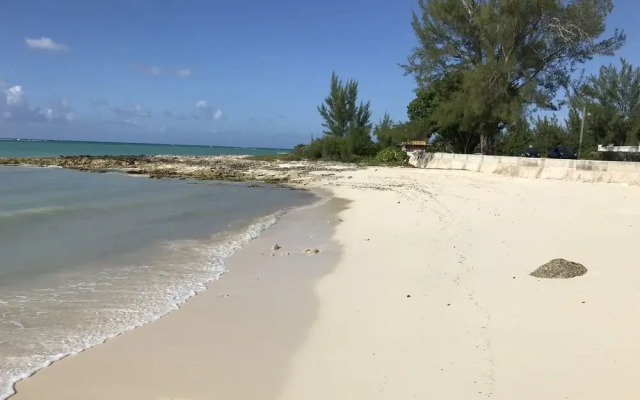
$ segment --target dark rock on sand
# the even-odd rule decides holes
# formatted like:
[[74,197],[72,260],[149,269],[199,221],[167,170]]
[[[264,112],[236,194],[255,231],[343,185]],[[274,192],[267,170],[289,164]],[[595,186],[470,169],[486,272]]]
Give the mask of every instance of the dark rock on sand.
[[581,276],[587,273],[587,268],[580,264],[562,259],[555,259],[541,266],[529,275],[539,278],[558,279],[567,279]]

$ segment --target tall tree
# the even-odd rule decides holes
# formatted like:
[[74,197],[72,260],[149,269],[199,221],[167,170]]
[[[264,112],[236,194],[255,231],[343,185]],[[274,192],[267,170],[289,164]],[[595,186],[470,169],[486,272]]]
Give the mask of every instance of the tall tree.
[[556,109],[555,99],[559,89],[566,87],[578,65],[598,55],[612,55],[625,41],[624,33],[617,31],[610,38],[599,40],[605,29],[605,19],[612,10],[612,0],[419,0],[420,15],[414,13],[412,25],[419,42],[403,67],[406,73],[414,76],[420,89],[448,75],[457,74],[461,80],[459,87],[446,102],[441,102],[437,116],[439,125],[447,126],[454,120],[464,129],[479,132],[482,153],[492,153],[495,135],[522,115],[523,108]]
[[358,88],[358,82],[354,80],[348,80],[345,84],[340,80],[334,71],[331,78],[330,93],[318,110],[324,120],[325,134],[340,137],[346,137],[349,131],[353,129],[371,129],[370,117],[371,119],[370,102],[357,104]]
[[586,108],[588,115],[588,121],[587,128],[594,140],[594,144],[637,145],[640,128],[640,69],[634,67],[622,58],[620,68],[610,65],[601,67],[598,75],[591,76],[573,102],[576,104],[580,101]]
[[461,82],[461,74],[447,74],[442,78],[432,82],[427,86],[418,90],[415,99],[407,106],[407,112],[410,122],[421,127],[420,132],[428,138],[435,133],[436,139],[452,151],[463,153],[472,153],[480,142],[476,133],[477,126],[464,125],[460,123],[460,114],[445,114],[451,112],[445,107],[460,88]]

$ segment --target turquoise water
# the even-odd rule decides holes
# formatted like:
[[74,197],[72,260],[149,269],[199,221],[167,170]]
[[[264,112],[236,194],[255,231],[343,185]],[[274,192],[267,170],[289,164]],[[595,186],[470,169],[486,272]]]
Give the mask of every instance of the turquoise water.
[[19,157],[44,157],[80,155],[92,155],[96,156],[107,155],[185,155],[202,156],[225,155],[251,155],[274,154],[287,152],[287,149],[243,148],[207,146],[127,143],[102,142],[59,141],[4,139],[0,141],[0,158]]
[[76,353],[166,314],[224,272],[224,260],[275,222],[284,209],[308,204],[315,199],[310,193],[267,186],[253,187],[247,184],[165,179],[155,180],[116,173],[94,174],[53,168],[0,167],[0,399],[6,399],[13,391],[13,384],[64,355]]

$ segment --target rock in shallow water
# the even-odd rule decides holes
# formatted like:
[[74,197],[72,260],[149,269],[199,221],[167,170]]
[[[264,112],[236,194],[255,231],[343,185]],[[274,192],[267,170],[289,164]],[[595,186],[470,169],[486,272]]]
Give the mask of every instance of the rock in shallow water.
[[555,259],[541,266],[529,275],[539,278],[558,279],[567,279],[581,276],[587,273],[587,268],[581,264],[561,259]]

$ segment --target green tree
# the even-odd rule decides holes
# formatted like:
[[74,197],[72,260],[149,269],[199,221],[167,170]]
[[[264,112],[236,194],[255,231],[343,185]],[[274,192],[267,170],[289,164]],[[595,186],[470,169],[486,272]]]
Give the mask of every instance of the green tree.
[[349,80],[345,83],[340,80],[334,71],[331,78],[330,93],[318,110],[324,120],[325,134],[340,137],[346,137],[351,128],[366,128],[371,129],[370,116],[371,118],[370,102],[357,104],[358,88],[358,82],[354,80]]
[[[520,156],[529,145],[533,145],[533,136],[527,117],[523,116],[515,122],[511,124],[498,136],[497,145],[497,151],[499,155],[516,156]],[[544,151],[544,149],[540,149],[539,150]]]
[[418,90],[415,99],[407,106],[407,111],[410,122],[420,127],[421,136],[428,138],[435,134],[437,141],[443,144],[445,148],[461,153],[470,153],[474,151],[478,144],[477,126],[464,126],[459,122],[459,118],[449,113],[452,111],[442,106],[449,103],[461,84],[461,74],[447,74],[442,79],[434,81],[424,88]]
[[637,145],[640,128],[640,68],[635,68],[622,58],[620,69],[612,65],[601,67],[598,75],[590,76],[575,100],[574,98],[573,104],[586,106],[588,116],[586,130],[592,145],[602,144],[627,145]]
[[476,132],[480,137],[481,150],[484,154],[493,152],[495,137],[507,126],[517,120],[525,108],[553,109],[557,106],[554,101],[559,90],[566,87],[576,67],[597,55],[612,55],[625,41],[624,33],[617,31],[609,38],[602,40],[597,39],[605,32],[605,19],[613,9],[612,0],[419,0],[420,15],[414,13],[412,25],[419,42],[403,66],[405,73],[415,77],[419,88],[425,88],[449,75],[459,75],[460,84],[447,100],[439,102],[436,117],[439,126],[446,127],[456,123],[463,131]]
[[561,145],[568,146],[575,150],[577,146],[570,138],[566,128],[562,126],[556,116],[548,117],[546,116],[543,118],[538,117],[533,123],[532,136],[533,145],[538,148],[541,152],[543,154],[550,148]]
[[373,135],[376,139],[378,143],[381,147],[388,147],[396,145],[394,138],[395,123],[390,117],[389,113],[385,113],[383,117],[379,122],[373,129]]

